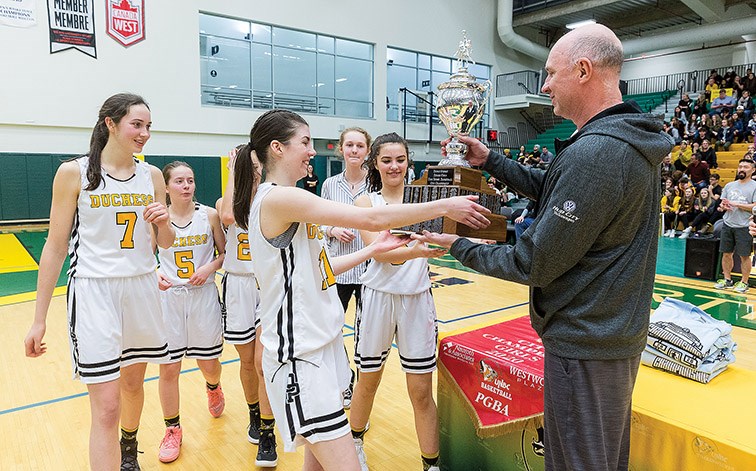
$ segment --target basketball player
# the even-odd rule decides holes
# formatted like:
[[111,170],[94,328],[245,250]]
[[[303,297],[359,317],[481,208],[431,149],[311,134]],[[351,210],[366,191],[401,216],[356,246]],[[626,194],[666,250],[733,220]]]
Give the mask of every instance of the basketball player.
[[[362,303],[355,322],[355,362],[360,373],[355,390],[350,418],[353,438],[363,469],[367,469],[363,440],[375,396],[392,343],[396,339],[402,367],[406,374],[406,382],[414,413],[416,428],[424,470],[438,471],[439,436],[436,406],[432,394],[432,374],[436,367],[437,324],[434,302],[432,297],[427,258],[442,256],[447,250],[430,248],[424,243],[414,242],[408,245],[374,257],[361,279],[363,287]],[[371,148],[367,161],[369,193],[357,199],[355,205],[366,208],[402,204],[407,171],[410,164],[408,144],[395,132],[377,137]],[[363,240],[369,244],[377,238],[378,233],[360,230]]]
[[[147,362],[163,363],[169,359],[157,285],[156,265],[150,231],[157,245],[166,249],[173,244],[174,234],[165,205],[165,184],[159,170],[134,158],[134,153],[140,153],[150,137],[151,116],[149,107],[141,97],[130,94],[116,94],[103,103],[91,137],[89,154],[61,163],[54,180],[49,233],[40,260],[35,318],[25,341],[26,356],[37,357],[45,353],[46,318],[53,290],[69,245],[70,263],[67,297],[70,341],[74,376],[87,385],[91,411],[89,454],[91,469],[113,470],[120,465],[122,470],[138,470],[136,437],[144,398],[143,384]],[[119,451],[118,438],[119,418],[122,437]]]
[[[307,123],[298,114],[284,110],[272,110],[259,117],[250,132],[250,143],[239,153],[235,170],[234,214],[237,224],[244,228],[249,224],[249,235],[255,271],[261,290],[261,314],[264,376],[272,408],[279,424],[286,451],[294,451],[296,446],[305,445],[304,470],[316,469],[357,471],[360,467],[342,403],[341,393],[349,380],[350,372],[346,359],[341,331],[344,313],[334,287],[336,275],[376,255],[400,246],[407,241],[383,232],[371,245],[348,255],[330,259],[325,244],[325,237],[317,224],[379,231],[444,215],[477,228],[487,226],[486,209],[474,203],[474,197],[461,197],[414,205],[399,205],[392,207],[359,208],[322,199],[294,186],[304,176],[314,151]],[[254,189],[252,150],[266,172],[266,181]]]
[[[216,204],[223,224],[227,225],[226,256],[223,265],[225,272],[222,281],[222,304],[224,312],[224,336],[226,341],[235,347],[240,359],[240,379],[249,411],[250,420],[247,430],[247,440],[251,443],[259,445],[255,463],[257,467],[275,467],[277,463],[276,441],[274,431],[275,420],[268,400],[262,376],[262,348],[260,342],[255,341],[260,337],[259,323],[260,298],[252,263],[252,256],[249,245],[248,233],[235,224],[233,216],[234,166],[238,152],[244,145],[239,145],[229,153],[228,172],[228,180],[223,197]],[[259,184],[260,174],[255,174],[254,177]]]
[[169,217],[176,233],[175,242],[170,248],[158,248],[159,266],[158,276],[164,321],[169,343],[170,363],[160,365],[159,392],[166,430],[158,452],[159,461],[166,463],[176,460],[179,455],[183,432],[180,421],[179,408],[180,401],[179,380],[183,358],[196,359],[198,367],[205,379],[209,413],[217,419],[222,413],[226,404],[220,383],[221,365],[219,358],[223,349],[222,324],[219,296],[214,280],[215,272],[221,268],[224,259],[225,241],[217,211],[194,201],[196,187],[193,169],[186,162],[174,161],[162,168],[167,191]]

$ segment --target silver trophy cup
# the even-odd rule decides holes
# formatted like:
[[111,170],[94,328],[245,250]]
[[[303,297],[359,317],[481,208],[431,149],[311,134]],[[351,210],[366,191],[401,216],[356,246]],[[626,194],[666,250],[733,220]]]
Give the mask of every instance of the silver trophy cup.
[[468,63],[474,63],[470,56],[471,52],[471,44],[463,30],[463,38],[455,55],[457,59],[458,71],[450,77],[449,81],[442,83],[438,86],[437,107],[438,116],[445,126],[450,135],[454,136],[446,146],[447,157],[440,162],[438,166],[456,166],[471,167],[464,157],[468,147],[457,139],[455,135],[468,135],[482,117],[491,87],[491,81],[477,82],[476,77],[470,74],[467,69]]

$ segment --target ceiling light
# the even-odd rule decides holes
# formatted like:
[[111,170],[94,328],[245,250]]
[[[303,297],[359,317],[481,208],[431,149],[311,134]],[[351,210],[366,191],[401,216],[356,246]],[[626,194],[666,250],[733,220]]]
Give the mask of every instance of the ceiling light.
[[568,29],[574,29],[592,24],[596,24],[596,21],[593,19],[587,19],[589,20],[585,20],[572,23],[566,25],[567,30]]

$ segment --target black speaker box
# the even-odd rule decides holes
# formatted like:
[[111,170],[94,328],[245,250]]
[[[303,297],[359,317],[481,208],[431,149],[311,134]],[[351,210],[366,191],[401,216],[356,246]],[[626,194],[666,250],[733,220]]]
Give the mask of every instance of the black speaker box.
[[708,239],[688,238],[686,241],[684,271],[684,276],[686,277],[710,280],[715,280],[717,275],[719,263],[719,238]]

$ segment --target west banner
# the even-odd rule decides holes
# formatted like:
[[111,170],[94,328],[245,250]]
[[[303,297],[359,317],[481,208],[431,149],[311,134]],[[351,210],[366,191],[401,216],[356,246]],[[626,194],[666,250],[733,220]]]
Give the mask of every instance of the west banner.
[[36,0],[0,0],[0,24],[18,27],[30,27],[36,25]]
[[50,54],[72,49],[76,49],[94,58],[97,58],[96,47],[94,12],[94,0],[47,0],[50,41]]
[[143,0],[107,0],[107,12],[106,16],[107,28],[107,34],[122,45],[126,47],[130,46],[145,39],[145,19],[144,4]]

